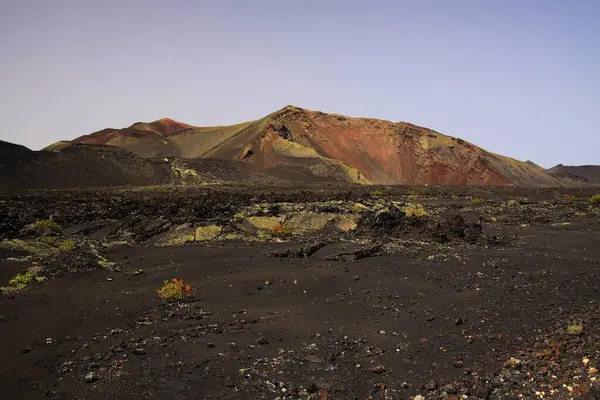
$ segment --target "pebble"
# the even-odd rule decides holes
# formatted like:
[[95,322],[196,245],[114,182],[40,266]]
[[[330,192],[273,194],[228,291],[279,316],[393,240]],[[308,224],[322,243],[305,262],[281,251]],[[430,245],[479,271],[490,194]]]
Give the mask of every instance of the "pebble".
[[518,384],[522,382],[523,378],[520,374],[513,374],[507,379],[511,382]]
[[378,365],[371,368],[370,371],[377,374],[382,374],[386,372],[386,368],[382,365]]
[[257,342],[260,345],[267,345],[269,344],[269,340],[263,337],[262,337],[258,339]]
[[113,281],[113,278],[111,277],[106,277],[106,281]]
[[145,272],[141,269],[134,271],[133,274],[135,276],[143,274]]
[[490,382],[493,388],[499,388],[502,386],[503,380],[499,377],[494,377]]
[[137,349],[133,349],[132,352],[135,355],[143,355],[147,354],[145,350],[142,348],[135,348]]
[[515,368],[521,365],[521,360],[515,358],[511,358],[504,364],[507,366],[509,366]]
[[426,384],[424,388],[428,391],[433,391],[437,389],[437,384],[433,379]]
[[213,348],[215,347],[214,343],[210,342],[208,342],[206,346],[208,348]]
[[475,396],[486,399],[491,394],[492,390],[493,389],[489,386],[484,384],[480,384],[476,386],[475,385],[474,392]]
[[462,325],[464,321],[460,318],[457,318],[454,322],[455,325]]
[[89,372],[89,373],[85,375],[84,380],[87,383],[92,383],[98,380],[99,379],[98,375],[94,372]]

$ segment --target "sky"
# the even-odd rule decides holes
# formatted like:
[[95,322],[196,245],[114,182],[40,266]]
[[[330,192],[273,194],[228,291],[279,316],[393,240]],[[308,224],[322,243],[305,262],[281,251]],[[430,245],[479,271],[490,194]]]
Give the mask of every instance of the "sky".
[[542,166],[600,164],[600,0],[392,0],[289,0],[0,0],[0,139],[39,149],[60,139],[70,139],[108,127],[118,128],[166,117],[197,126],[226,125],[257,119],[289,104],[325,112],[409,122],[464,139],[493,152],[538,163]]

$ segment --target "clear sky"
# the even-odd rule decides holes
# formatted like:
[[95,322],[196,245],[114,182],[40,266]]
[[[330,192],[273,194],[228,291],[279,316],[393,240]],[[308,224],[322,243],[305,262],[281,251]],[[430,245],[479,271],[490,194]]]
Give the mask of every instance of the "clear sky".
[[493,152],[534,161],[548,168],[556,164],[600,164],[600,0],[415,0],[411,1],[305,0],[0,0],[0,138],[36,149],[60,139],[69,139],[107,127],[124,127],[136,122],[168,117],[198,126],[221,125],[257,119],[288,104],[328,112],[410,122],[466,139]]

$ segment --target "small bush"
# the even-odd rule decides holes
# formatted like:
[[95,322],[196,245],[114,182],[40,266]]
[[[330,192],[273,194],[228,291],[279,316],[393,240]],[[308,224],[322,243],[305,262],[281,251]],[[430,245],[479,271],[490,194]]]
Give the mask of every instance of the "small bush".
[[373,197],[381,197],[386,196],[387,193],[383,190],[376,190],[374,191],[373,191],[369,194]]
[[33,225],[33,229],[34,229],[36,233],[43,235],[58,235],[62,233],[62,228],[55,222],[49,219],[40,220],[36,221]]
[[578,335],[582,333],[583,331],[583,323],[579,322],[571,322],[567,327],[567,333],[571,335]]
[[280,237],[287,237],[292,235],[291,229],[284,223],[282,222],[273,227],[271,232],[273,236]]
[[75,247],[75,243],[73,239],[68,239],[61,243],[61,245],[59,247],[60,250],[65,252],[72,251]]
[[474,205],[478,205],[483,203],[483,199],[479,198],[472,198],[471,203]]
[[45,234],[43,236],[39,237],[39,241],[40,241],[43,243],[51,245],[56,245],[57,241],[61,240],[60,239],[59,237],[51,235]]
[[8,283],[12,286],[23,287],[28,285],[34,282],[36,277],[35,273],[29,271],[21,274],[18,274],[12,278]]
[[170,281],[164,281],[164,284],[157,292],[160,298],[169,301],[174,301],[182,299],[186,296],[190,294],[192,290],[192,286],[185,284],[184,280],[180,278],[174,278]]
[[411,216],[420,217],[428,216],[430,214],[424,208],[422,205],[418,204],[414,205],[409,205],[403,210],[406,215],[406,216],[411,217]]
[[567,194],[567,195],[564,196],[564,201],[568,202],[572,202],[577,200],[576,196]]
[[600,194],[595,194],[589,198],[589,203],[593,205],[600,205]]

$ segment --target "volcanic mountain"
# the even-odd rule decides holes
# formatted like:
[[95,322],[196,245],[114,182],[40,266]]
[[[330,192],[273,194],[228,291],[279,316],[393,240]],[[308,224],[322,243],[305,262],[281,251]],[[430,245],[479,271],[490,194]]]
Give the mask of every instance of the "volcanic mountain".
[[195,158],[212,158],[243,162],[249,169],[288,179],[339,181],[358,183],[387,184],[517,185],[556,186],[562,185],[561,181],[530,164],[489,152],[461,139],[444,135],[426,128],[403,122],[393,122],[368,118],[354,118],[288,106],[259,120],[229,126],[213,127],[195,127],[165,118],[149,123],[137,123],[125,129],[106,129],[68,141],[59,142],[44,149],[56,152],[76,144],[108,145],[124,148],[145,158],[168,157]]
[[554,167],[546,170],[546,173],[559,178],[573,180],[578,182],[582,182],[596,184],[600,184],[600,165],[567,166],[559,164]]

